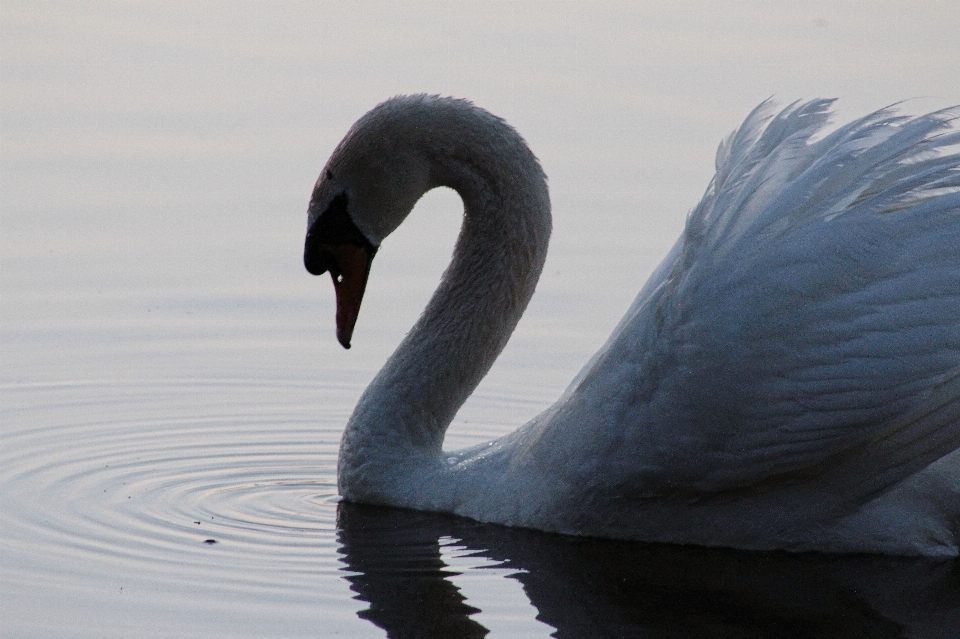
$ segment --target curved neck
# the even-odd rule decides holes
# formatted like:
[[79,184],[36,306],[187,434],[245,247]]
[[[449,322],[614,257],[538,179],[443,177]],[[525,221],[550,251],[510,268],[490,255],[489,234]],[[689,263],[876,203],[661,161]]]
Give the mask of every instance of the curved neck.
[[[503,130],[491,139],[486,131],[484,140],[463,139],[453,148],[426,158],[431,166],[432,186],[449,186],[458,192],[464,203],[464,220],[451,262],[423,314],[364,393],[348,423],[341,447],[339,475],[342,493],[349,497],[352,471],[368,464],[392,466],[439,456],[446,428],[502,351],[531,298],[544,263],[551,227],[550,207],[545,178],[536,159],[515,131],[497,121]],[[365,483],[371,481],[369,470],[355,475]]]

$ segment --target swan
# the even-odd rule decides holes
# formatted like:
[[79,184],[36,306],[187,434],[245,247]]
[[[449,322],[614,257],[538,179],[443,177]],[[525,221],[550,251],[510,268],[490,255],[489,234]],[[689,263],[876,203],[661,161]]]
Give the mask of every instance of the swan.
[[362,395],[343,433],[338,464],[338,489],[344,500],[453,514],[487,522],[564,534],[745,549],[957,557],[960,540],[960,157],[950,109],[910,118],[887,108],[826,132],[832,100],[796,102],[778,112],[765,101],[718,148],[715,177],[688,218],[681,236],[599,352],[583,368],[556,403],[515,432],[480,446],[449,452],[441,449],[446,428],[501,352],[532,296],[546,256],[552,220],[545,173],[522,137],[503,120],[463,99],[411,94],[386,100],[358,120],[335,149],[316,183],[309,205],[304,264],[314,276],[330,271],[336,293],[336,338],[349,349],[372,260],[383,240],[398,227],[424,193],[440,185],[456,190],[464,203],[463,220],[451,263],[419,319]]

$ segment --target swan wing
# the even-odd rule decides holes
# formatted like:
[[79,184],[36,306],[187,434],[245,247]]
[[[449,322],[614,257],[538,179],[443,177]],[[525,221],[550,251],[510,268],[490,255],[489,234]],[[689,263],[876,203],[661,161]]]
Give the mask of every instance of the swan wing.
[[[883,109],[813,141],[827,119],[830,100],[792,105],[771,118],[769,104],[762,104],[718,150],[716,177],[690,218],[683,236],[607,343],[569,389],[561,411],[582,428],[584,411],[590,412],[607,447],[607,475],[630,478],[648,494],[764,492],[803,486],[798,504],[815,510],[860,503],[960,446],[960,154],[949,151],[960,139],[949,131],[949,110],[909,119]],[[812,483],[823,500],[810,499]]]

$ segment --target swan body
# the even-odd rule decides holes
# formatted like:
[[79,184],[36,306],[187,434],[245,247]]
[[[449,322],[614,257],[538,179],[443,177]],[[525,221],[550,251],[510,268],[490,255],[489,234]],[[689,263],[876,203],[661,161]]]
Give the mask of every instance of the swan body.
[[777,113],[765,102],[718,149],[715,176],[676,243],[608,340],[553,406],[506,437],[470,449],[443,452],[444,431],[501,351],[528,303],[544,263],[551,224],[545,173],[521,137],[507,123],[466,101],[417,94],[389,99],[362,117],[337,147],[317,183],[309,206],[305,264],[314,275],[330,270],[337,292],[337,337],[348,348],[371,261],[382,240],[400,224],[426,190],[443,185],[457,190],[464,202],[464,220],[451,263],[423,314],[363,394],[343,434],[338,467],[339,491],[346,500],[452,513],[483,521],[569,534],[750,549],[956,556],[960,542],[960,156],[949,110],[909,119],[884,109],[825,133],[831,100],[796,103]]

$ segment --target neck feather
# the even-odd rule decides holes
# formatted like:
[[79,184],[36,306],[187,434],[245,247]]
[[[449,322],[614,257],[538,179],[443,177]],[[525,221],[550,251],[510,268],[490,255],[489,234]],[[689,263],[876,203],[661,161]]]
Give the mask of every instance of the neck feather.
[[464,220],[451,262],[423,314],[364,393],[349,422],[341,446],[339,475],[341,493],[348,498],[376,500],[370,493],[384,490],[371,485],[373,466],[382,468],[385,482],[397,474],[395,466],[439,461],[444,433],[462,404],[471,394],[502,351],[531,298],[545,260],[551,225],[549,198],[545,178],[538,162],[518,134],[498,120],[499,135],[479,140],[462,139],[460,147],[437,154],[431,159],[435,186],[453,187],[464,201]]

